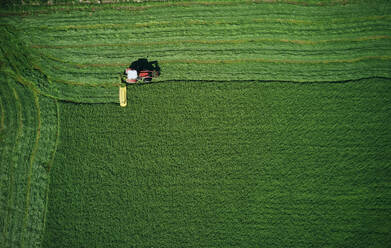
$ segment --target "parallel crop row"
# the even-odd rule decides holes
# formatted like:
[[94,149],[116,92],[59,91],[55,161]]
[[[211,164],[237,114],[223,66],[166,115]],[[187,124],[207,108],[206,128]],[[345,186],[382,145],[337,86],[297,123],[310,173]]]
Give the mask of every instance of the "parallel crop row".
[[2,189],[0,197],[0,227],[2,231],[0,242],[5,247],[40,247],[43,235],[49,182],[49,167],[52,161],[57,145],[58,127],[58,112],[55,100],[43,96],[39,96],[29,88],[11,79],[7,79],[2,71],[0,87],[2,113],[0,151],[1,156],[0,167],[1,174],[0,183]]
[[[335,4],[323,6],[311,1],[311,7],[290,0],[267,3],[263,1],[177,1],[134,4],[36,7],[16,13],[24,17],[2,17],[0,29],[0,188],[0,229],[0,243],[7,247],[40,247],[45,229],[49,187],[49,175],[59,139],[59,110],[57,100],[85,103],[118,102],[118,75],[134,60],[148,56],[150,60],[158,60],[163,74],[156,82],[173,82],[150,87],[132,87],[128,96],[133,105],[120,114],[109,104],[97,107],[87,104],[77,106],[64,104],[64,146],[58,158],[59,163],[72,166],[59,168],[52,178],[63,189],[53,190],[52,221],[47,222],[51,236],[47,246],[79,247],[83,244],[117,246],[115,241],[152,247],[169,247],[203,241],[203,247],[238,245],[244,240],[253,240],[248,246],[256,246],[258,239],[272,247],[288,228],[301,244],[310,244],[311,239],[297,233],[298,228],[318,231],[345,241],[347,237],[336,235],[342,226],[349,235],[358,230],[365,235],[370,229],[357,216],[375,224],[374,209],[379,209],[378,201],[367,202],[368,192],[373,190],[377,199],[383,200],[383,193],[377,189],[387,180],[384,176],[374,182],[370,176],[376,174],[378,162],[385,163],[389,144],[385,124],[388,120],[387,109],[378,110],[379,106],[387,106],[388,81],[369,79],[351,85],[318,84],[313,88],[281,83],[265,83],[262,89],[255,83],[241,87],[240,81],[267,81],[326,82],[378,77],[391,78],[391,5]],[[371,240],[383,240],[382,225],[376,225]],[[326,238],[317,246],[338,245],[343,241]],[[299,194],[283,192],[294,187]],[[216,82],[237,82],[232,84],[213,84]],[[214,243],[207,243],[212,236],[217,238]],[[292,223],[292,215],[300,221]]]
[[[22,24],[16,26],[21,20],[9,17],[4,19],[7,24],[2,26],[2,47],[5,63],[9,68],[9,76],[26,85],[30,85],[37,92],[52,98],[76,102],[118,102],[117,89],[119,82],[118,75],[134,60],[144,57],[159,61],[163,75],[156,81],[197,80],[239,81],[243,80],[262,81],[339,81],[373,77],[390,77],[391,57],[390,39],[391,9],[389,5],[376,5],[352,4],[347,7],[338,5],[310,6],[268,3],[255,3],[251,1],[225,1],[204,3],[155,3],[116,5],[121,8],[115,11],[109,6],[102,5],[97,12],[91,12],[91,8],[82,8],[72,12],[47,8],[48,12],[33,12],[22,20]],[[133,7],[141,8],[136,11]]]
[[[2,98],[3,105],[10,107],[6,110],[10,120],[12,117],[14,125],[5,125],[5,139],[12,139],[13,142],[2,144],[2,148],[7,150],[6,155],[10,156],[9,160],[1,164],[2,169],[8,172],[3,175],[6,197],[0,201],[4,204],[1,208],[3,212],[1,216],[5,218],[2,223],[3,237],[3,241],[9,247],[18,246],[22,244],[25,230],[24,225],[24,221],[28,210],[29,200],[27,196],[28,181],[29,175],[29,169],[37,135],[37,112],[32,92],[28,90],[24,90],[14,82],[2,81],[2,95],[8,95],[13,97]],[[22,108],[25,103],[29,108]],[[15,130],[14,134],[11,130]]]
[[[391,8],[387,5],[374,5],[368,6],[361,4],[318,6],[307,6],[269,3],[256,3],[248,1],[226,1],[221,3],[214,2],[210,4],[194,3],[169,4],[163,3],[146,3],[142,5],[117,5],[125,7],[141,7],[138,11],[127,9],[113,11],[111,7],[100,7],[98,12],[90,12],[88,8],[70,13],[60,11],[56,13],[28,16],[20,29],[27,36],[31,37],[29,44],[32,50],[40,54],[39,68],[54,82],[61,82],[60,90],[64,92],[63,85],[83,85],[113,87],[118,84],[118,74],[134,60],[146,56],[159,61],[162,69],[161,81],[180,80],[206,80],[301,81],[340,81],[371,77],[390,77],[391,57],[390,41],[391,37]],[[82,101],[76,92],[67,91],[67,100],[71,100],[73,93],[78,101]],[[95,94],[93,87],[90,94]],[[116,102],[114,95],[110,98]],[[106,94],[113,94],[111,90]]]
[[[8,214],[9,210],[8,201],[11,195],[10,190],[10,184],[13,180],[12,178],[14,167],[8,165],[13,165],[15,159],[16,159],[13,153],[14,148],[18,145],[18,138],[21,132],[20,117],[18,114],[18,108],[15,99],[14,93],[8,84],[3,74],[0,74],[1,78],[0,91],[0,105],[2,109],[2,116],[0,136],[0,182],[1,189],[0,196],[0,224],[3,229],[8,221]],[[3,234],[0,237],[1,243],[5,242]]]
[[62,79],[60,75],[67,75],[68,71],[62,74],[56,73],[46,73],[51,71],[49,69],[44,70],[39,62],[45,64],[39,56],[33,51],[27,48],[25,43],[20,39],[19,34],[11,25],[4,25],[0,27],[3,34],[1,38],[1,53],[2,57],[1,61],[3,70],[7,77],[11,78],[20,83],[31,88],[35,92],[49,97],[55,99],[79,102],[118,102],[117,89],[118,82],[105,85],[91,85],[81,82],[74,82]]

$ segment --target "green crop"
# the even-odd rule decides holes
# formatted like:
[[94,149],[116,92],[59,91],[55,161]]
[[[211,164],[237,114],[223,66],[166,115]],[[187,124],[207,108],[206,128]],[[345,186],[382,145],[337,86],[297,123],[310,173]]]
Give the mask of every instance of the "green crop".
[[[118,74],[134,60],[146,56],[159,61],[163,72],[160,81],[193,80],[235,80],[316,82],[343,81],[374,77],[390,77],[391,56],[390,41],[391,7],[381,2],[371,4],[352,1],[348,6],[326,1],[322,6],[297,4],[269,3],[250,1],[211,1],[191,2],[175,1],[158,3],[97,5],[83,8],[79,5],[60,8],[56,6],[29,8],[24,18],[17,21],[13,18],[3,18],[7,24],[5,40],[16,40],[17,47],[7,47],[6,57],[13,68],[29,67],[17,73],[25,80],[37,85],[40,92],[57,99],[79,102],[117,102]],[[16,55],[25,54],[25,58]],[[21,37],[25,42],[19,42]]]
[[58,107],[56,101],[43,96],[38,97],[36,93],[14,81],[5,79],[1,84],[1,98],[3,114],[1,134],[1,189],[2,193],[0,199],[2,203],[0,211],[2,233],[0,241],[6,247],[40,247],[42,240],[46,215],[47,198],[49,182],[49,170],[54,158],[58,137]]
[[[307,0],[255,0],[147,1],[125,3],[114,1],[104,4],[81,4],[74,0],[6,2],[7,8],[0,9],[0,235],[0,247],[334,247],[386,247],[390,242],[390,200],[389,187],[391,138],[390,133],[391,4],[384,0]],[[128,107],[120,109],[118,96],[119,76],[132,61],[145,57],[159,62],[163,74],[151,84],[128,85]]]
[[49,199],[47,230],[43,247],[71,247],[80,246],[117,247],[255,247],[262,245],[269,247],[308,247],[313,246],[384,247],[388,243],[390,194],[378,187],[388,187],[391,129],[387,123],[391,120],[390,95],[391,85],[389,80],[363,80],[355,83],[328,83],[308,84],[240,82],[223,83],[191,82],[175,82],[128,87],[128,108],[120,108],[117,104],[79,105],[60,103],[61,140],[51,174],[52,178]]

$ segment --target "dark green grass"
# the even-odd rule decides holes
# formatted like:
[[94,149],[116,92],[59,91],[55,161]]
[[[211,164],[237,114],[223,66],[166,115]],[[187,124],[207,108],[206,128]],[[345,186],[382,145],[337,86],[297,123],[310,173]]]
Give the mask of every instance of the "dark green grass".
[[390,214],[391,194],[389,181],[391,172],[391,81],[377,79],[341,84],[239,83],[206,83],[196,82],[160,83],[128,88],[128,107],[122,108],[114,104],[83,105],[70,103],[60,103],[61,123],[60,142],[52,171],[44,247],[291,247],[386,247],[390,242]]

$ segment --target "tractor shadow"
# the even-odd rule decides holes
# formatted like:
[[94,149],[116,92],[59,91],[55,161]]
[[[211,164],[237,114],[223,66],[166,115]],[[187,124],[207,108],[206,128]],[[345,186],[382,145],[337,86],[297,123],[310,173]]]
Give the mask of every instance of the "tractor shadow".
[[148,59],[144,58],[140,58],[137,60],[132,62],[129,67],[135,70],[139,73],[142,71],[156,71],[160,76],[160,72],[161,70],[159,64],[158,66],[158,61],[148,61]]
[[161,73],[161,69],[158,63],[158,61],[148,61],[148,59],[144,58],[139,58],[138,60],[131,62],[131,64],[124,71],[121,82],[124,83],[126,82],[126,73],[127,69],[129,68],[137,71],[137,85],[144,84],[148,84],[152,82],[154,78],[159,77]]

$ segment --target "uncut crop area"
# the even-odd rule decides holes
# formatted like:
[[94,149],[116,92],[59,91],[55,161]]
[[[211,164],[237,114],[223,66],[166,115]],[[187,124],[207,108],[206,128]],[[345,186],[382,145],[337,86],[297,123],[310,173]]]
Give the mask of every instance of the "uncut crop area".
[[[0,247],[103,247],[389,247],[391,240],[391,4],[388,0],[191,0],[147,1],[5,0],[0,9]],[[162,73],[150,83],[127,85],[127,107],[119,106],[120,75],[132,63],[140,58],[158,62]]]

